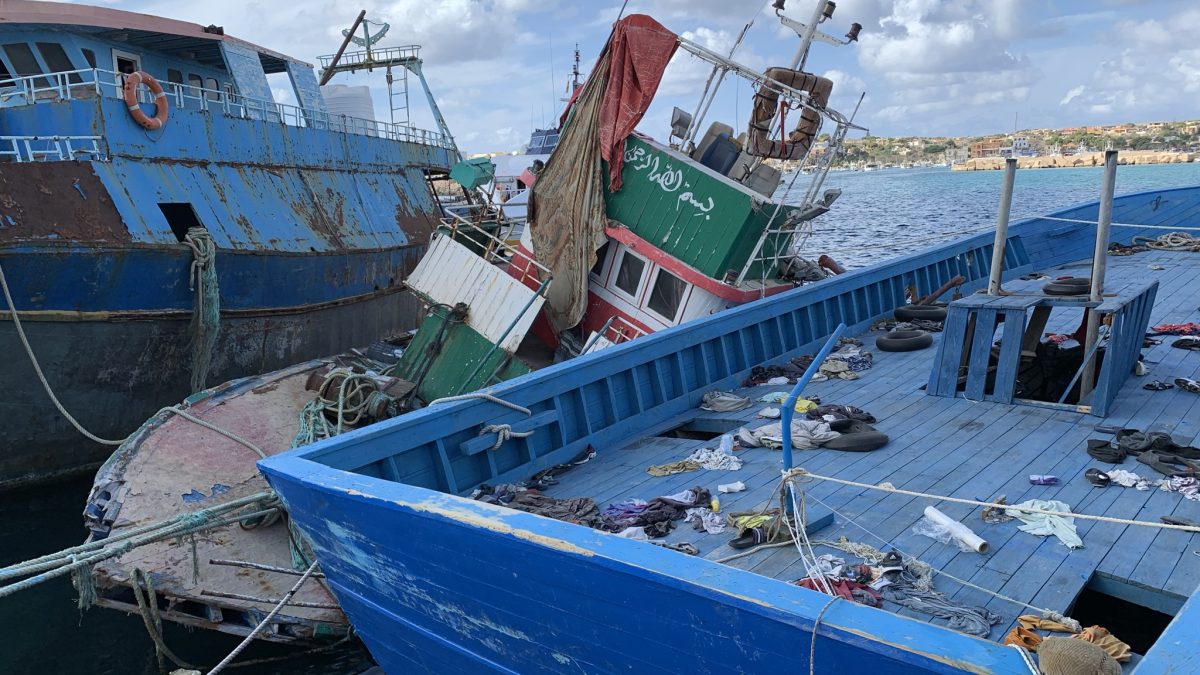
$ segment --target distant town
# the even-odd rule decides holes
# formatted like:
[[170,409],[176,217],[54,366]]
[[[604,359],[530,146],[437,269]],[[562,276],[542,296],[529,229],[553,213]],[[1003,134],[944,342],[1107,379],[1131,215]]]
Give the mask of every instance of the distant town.
[[[1030,166],[1076,166],[1087,156],[1109,149],[1133,152],[1146,163],[1194,161],[1200,157],[1200,120],[1193,121],[1133,123],[1056,129],[1026,129],[1014,133],[972,137],[868,137],[845,140],[843,153],[832,164],[839,168],[870,170],[874,168],[948,165],[953,167],[998,168],[1002,164],[997,158],[1016,158],[1077,157],[1077,161],[1029,162]],[[828,135],[822,135],[813,148],[814,159],[820,157],[828,150]]]

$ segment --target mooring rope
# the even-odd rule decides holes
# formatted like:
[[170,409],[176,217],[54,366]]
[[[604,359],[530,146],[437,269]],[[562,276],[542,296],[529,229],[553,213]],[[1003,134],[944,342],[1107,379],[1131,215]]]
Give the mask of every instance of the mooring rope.
[[220,317],[220,302],[218,280],[215,264],[216,248],[210,233],[204,227],[193,227],[188,230],[183,242],[191,249],[193,256],[189,274],[189,289],[195,293],[194,307],[191,324],[192,341],[192,362],[191,387],[192,392],[202,391],[205,387],[218,336]]
[[209,671],[207,675],[216,675],[229,666],[230,662],[238,656],[292,598],[317,568],[318,563],[313,561],[300,578],[272,609],[255,627],[250,634],[229,653],[225,658]]
[[785,479],[794,478],[804,480],[809,479],[822,480],[860,488],[963,504],[980,507],[987,507],[1068,518],[1073,518],[1118,524],[1184,531],[1194,533],[1200,533],[1200,526],[1188,525],[1178,525],[1166,523],[1135,520],[1070,512],[1061,512],[1031,507],[1019,507],[1014,505],[959,498],[897,488],[889,485],[878,485],[853,481],[815,474],[800,467],[785,473]]

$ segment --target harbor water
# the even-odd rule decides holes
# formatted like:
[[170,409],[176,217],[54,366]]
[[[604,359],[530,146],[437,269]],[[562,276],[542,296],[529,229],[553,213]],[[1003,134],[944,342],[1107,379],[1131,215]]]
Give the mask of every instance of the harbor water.
[[[952,172],[944,168],[831,173],[825,187],[844,191],[833,210],[815,222],[815,230],[804,250],[807,255],[831,254],[848,268],[859,267],[993,225],[1002,177],[1001,172]],[[0,675],[39,673],[92,675],[158,672],[153,646],[140,617],[95,607],[82,613],[75,606],[76,594],[68,578],[62,578],[0,601],[0,629],[5,641],[0,653]],[[0,565],[10,564],[80,543],[85,535],[80,514],[92,479],[88,475],[68,481],[0,494]],[[1042,213],[1099,196],[1101,169],[1029,170],[1018,172],[1013,202],[1013,218]],[[237,673],[360,673],[370,665],[369,657],[359,648],[238,668]],[[166,624],[164,630],[166,644],[182,658],[206,669],[215,664],[239,642],[236,637]],[[1120,167],[1116,183],[1119,194],[1154,188],[1200,184],[1200,163]],[[243,661],[288,655],[287,647],[259,644],[244,653]],[[799,192],[807,177],[801,176],[794,192]]]

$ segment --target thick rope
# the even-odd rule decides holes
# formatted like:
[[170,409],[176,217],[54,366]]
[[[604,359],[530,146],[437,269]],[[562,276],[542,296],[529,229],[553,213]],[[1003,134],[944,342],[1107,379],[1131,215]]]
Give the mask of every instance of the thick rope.
[[316,569],[317,563],[313,562],[288,592],[284,595],[263,620],[258,623],[249,635],[231,652],[219,663],[209,671],[207,675],[216,675],[228,666],[232,660],[237,657],[293,597]]
[[1153,237],[1136,236],[1131,239],[1131,245],[1143,245],[1150,249],[1170,251],[1200,251],[1200,238],[1183,232],[1171,232],[1155,238]]
[[[162,636],[162,623],[157,604],[157,595],[149,574],[135,567],[132,572],[130,581],[143,622],[151,639],[154,644],[160,672],[165,671],[164,657],[169,659],[179,667],[197,671],[197,667],[180,658],[171,650],[167,646]],[[145,597],[141,587],[145,584]]]
[[261,458],[266,458],[265,452],[255,444],[231,432],[199,418],[198,418],[183,410],[178,406],[164,407],[161,411],[170,412],[198,425],[222,435],[252,450]]
[[220,300],[217,274],[215,264],[216,247],[209,232],[204,227],[193,227],[188,230],[183,242],[192,250],[193,258],[189,274],[189,289],[195,293],[194,307],[191,324],[192,344],[192,360],[191,391],[196,392],[205,389],[213,355],[218,337],[220,317]]
[[487,392],[474,392],[455,396],[443,397],[432,401],[427,405],[431,407],[436,404],[473,399],[484,399],[503,406],[528,415],[533,415],[528,408],[506,401]]
[[824,614],[835,602],[841,599],[839,595],[834,595],[821,609],[818,613],[814,621],[811,635],[809,659],[809,669],[810,675],[815,675],[815,653],[816,641],[819,627]]
[[488,433],[496,433],[496,439],[490,449],[494,451],[502,446],[502,444],[511,438],[526,438],[534,435],[535,431],[517,432],[512,430],[511,425],[505,424],[492,424],[484,426],[480,431],[478,435],[484,435]]
[[1186,525],[1179,525],[1157,522],[1134,520],[1070,512],[1060,512],[1028,507],[1017,507],[1013,505],[959,498],[908,490],[887,486],[864,483],[815,474],[800,468],[795,468],[785,474],[785,478],[811,479],[828,481],[849,486],[911,496],[951,502],[980,507],[987,507],[1068,518],[1074,518],[1119,524],[1185,531],[1193,533],[1200,533],[1200,526]]
[[97,443],[114,446],[121,445],[126,439],[113,440],[101,438],[84,428],[65,408],[56,396],[43,372],[25,333],[7,283],[2,266],[0,266],[0,285],[17,333],[33,368],[46,393],[59,412],[76,430],[89,439]]

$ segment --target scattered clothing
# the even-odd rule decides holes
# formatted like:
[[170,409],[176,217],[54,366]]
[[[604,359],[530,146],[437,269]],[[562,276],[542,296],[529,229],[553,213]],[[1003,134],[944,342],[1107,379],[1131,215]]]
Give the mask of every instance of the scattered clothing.
[[1148,334],[1152,336],[1163,335],[1171,335],[1200,336],[1200,323],[1188,322],[1190,323],[1168,324],[1163,324],[1153,327]]
[[685,461],[697,464],[700,468],[708,470],[722,470],[731,471],[741,469],[743,465],[743,460],[719,448],[705,448],[696,449]]
[[760,402],[767,403],[782,404],[788,396],[788,392],[780,391],[778,392],[773,392],[765,394],[757,399]]
[[1200,480],[1194,477],[1172,477],[1168,479],[1158,481],[1156,484],[1161,490],[1171,492],[1176,492],[1180,494],[1185,498],[1192,501],[1200,501]]
[[1070,513],[1070,506],[1063,502],[1055,500],[1034,500],[1025,501],[1006,510],[1006,514],[1018,519],[1026,523],[1018,528],[1036,536],[1048,536],[1052,535],[1069,548],[1074,549],[1083,547],[1082,539],[1077,535],[1073,517],[1021,511],[1020,507],[1032,508],[1063,513]]
[[[826,577],[825,582],[832,590],[834,595],[850,601],[877,608],[882,607],[882,595],[868,585],[840,577]],[[815,591],[824,593],[824,587],[811,577],[807,577],[793,582],[796,585]]]
[[561,499],[548,496],[534,490],[529,490],[518,493],[503,505],[510,508],[546,517],[603,530],[605,523],[595,503],[591,498],[569,498]]
[[658,497],[647,502],[632,500],[611,504],[600,513],[601,524],[595,527],[611,532],[621,533],[632,527],[644,528],[645,534],[652,538],[666,536],[674,526],[672,521],[677,521],[684,518],[688,510],[700,506],[707,506],[711,501],[711,493],[702,487],[698,486],[674,495]]
[[647,506],[647,502],[639,499],[630,499],[625,501],[611,504],[604,508],[601,512],[601,516],[613,522],[628,521],[634,520],[644,512]]
[[722,534],[726,528],[722,518],[710,508],[706,507],[699,507],[686,510],[685,520],[692,525],[694,530],[707,532],[709,534]]
[[850,368],[849,363],[845,360],[836,359],[831,356],[824,361],[819,368],[819,372],[827,377],[832,378],[836,377],[840,379],[849,380],[854,380],[859,378],[858,374]]
[[646,473],[655,477],[663,477],[698,470],[702,467],[696,462],[688,460],[681,460],[675,462],[657,465],[651,465],[646,469]]
[[942,332],[944,325],[944,321],[939,321],[924,319],[915,319],[907,321],[901,321],[890,319],[886,319],[874,323],[871,327],[872,330],[880,330],[888,332],[894,331],[923,330],[927,332]]
[[913,570],[913,561],[909,560],[901,571],[886,573],[889,583],[881,588],[881,594],[884,599],[912,610],[947,620],[950,628],[972,635],[985,638],[989,635],[992,626],[999,624],[1002,620],[1000,616],[984,607],[963,605],[952,600],[942,593],[920,583],[922,578]]
[[750,406],[751,402],[749,398],[742,397],[732,393],[718,390],[713,390],[704,394],[701,409],[717,412],[729,412],[741,410]]
[[[791,423],[791,438],[793,449],[813,449],[841,435],[830,429],[829,423],[815,420],[793,419]],[[761,447],[778,448],[782,446],[782,422],[773,422],[757,428],[750,431],[750,436],[754,440],[753,447]]]
[[1081,630],[1077,627],[1033,615],[1023,615],[1017,618],[1017,626],[1004,638],[1004,644],[1014,644],[1036,652],[1046,638],[1035,631],[1042,630],[1054,633],[1071,633],[1073,638],[1093,644],[1101,648],[1111,657],[1122,664],[1131,660],[1132,652],[1129,646],[1111,634],[1106,628],[1096,625]]
[[1165,451],[1153,450],[1147,450],[1137,455],[1137,461],[1150,467],[1162,474],[1168,476],[1194,476],[1200,473],[1200,461],[1190,460]]
[[746,490],[746,486],[742,481],[726,484],[718,484],[718,491],[723,494],[740,492]]
[[816,409],[820,404],[809,399],[799,398],[798,397],[793,407],[794,411],[800,413],[806,413],[811,410]]
[[1116,469],[1105,473],[1111,483],[1124,487],[1132,487],[1136,489],[1145,491],[1151,489],[1151,482],[1135,473],[1120,469]]
[[773,377],[768,379],[764,384],[774,386],[793,384],[795,383],[787,377],[778,376],[780,377]]
[[1149,250],[1146,246],[1138,244],[1125,245],[1117,242],[1112,242],[1108,248],[1108,254],[1114,256],[1125,256],[1132,255],[1136,253],[1144,252]]
[[765,407],[757,413],[756,417],[767,419],[779,419],[781,415],[781,412],[779,408]]
[[873,415],[866,411],[854,406],[834,404],[825,404],[808,411],[806,415],[809,420],[823,420],[829,422],[844,419],[873,423],[877,421]]
[[[982,510],[981,516],[984,521],[991,524],[998,524],[1007,522],[1015,519],[1005,512],[1005,508],[988,506]],[[1003,505],[1007,504],[1005,495],[1002,495],[995,499],[993,503]]]
[[1200,338],[1194,337],[1182,337],[1175,340],[1171,345],[1172,347],[1190,350],[1200,350]]
[[637,527],[630,527],[615,533],[618,536],[638,541],[649,541],[649,537],[643,528]]
[[1174,384],[1182,390],[1200,394],[1200,382],[1189,378],[1180,377],[1174,380]]

